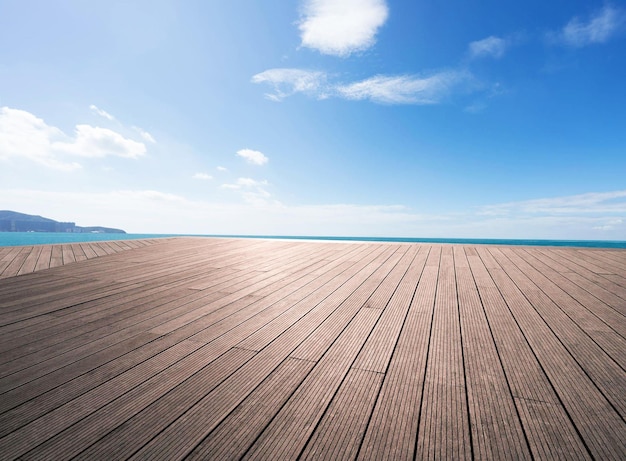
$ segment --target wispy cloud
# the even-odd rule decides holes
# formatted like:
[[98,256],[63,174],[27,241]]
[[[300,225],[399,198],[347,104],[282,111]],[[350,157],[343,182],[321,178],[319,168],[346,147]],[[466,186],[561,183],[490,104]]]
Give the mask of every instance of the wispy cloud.
[[386,22],[388,15],[388,8],[384,0],[305,0],[303,8],[303,17],[299,24],[302,46],[314,49],[324,54],[346,57],[355,52],[362,51],[371,47],[375,42],[375,38],[379,28]]
[[238,189],[256,187],[266,186],[269,184],[266,179],[261,181],[250,178],[241,177],[237,179],[236,183],[232,184],[223,184],[222,187],[229,189]]
[[270,159],[262,153],[262,152],[250,149],[242,149],[238,151],[237,150],[236,155],[245,159],[249,163],[256,165],[262,165],[266,164]]
[[623,30],[626,23],[626,11],[622,9],[618,9],[611,6],[605,6],[604,8],[592,16],[586,22],[577,17],[570,20],[560,31],[549,33],[548,38],[552,41],[575,47],[579,47],[606,42],[618,33]]
[[193,179],[204,180],[210,180],[214,178],[210,175],[206,173],[197,173],[193,175]]
[[[223,184],[222,188],[238,191],[245,202],[255,206],[264,206],[268,204],[269,200],[273,195],[264,188],[269,185],[268,180],[263,180],[261,181],[250,178],[241,177],[237,179],[236,183],[232,184]],[[272,201],[276,204],[280,202]]]
[[507,203],[482,207],[477,214],[490,215],[530,214],[543,214],[552,215],[571,214],[573,215],[607,213],[622,213],[626,214],[626,190],[603,192],[600,193],[596,192],[562,197],[546,198]]
[[217,168],[216,169],[221,172],[227,172],[228,170],[228,169],[222,166],[217,166]]
[[469,53],[471,58],[478,58],[487,57],[500,58],[504,55],[508,45],[506,40],[495,36],[491,36],[484,39],[472,42],[469,45]]
[[237,203],[224,203],[190,199],[173,193],[153,190],[126,190],[97,193],[81,191],[56,192],[48,190],[16,189],[0,189],[0,196],[5,207],[82,223],[98,223],[103,215],[109,216],[109,225],[132,232],[237,234],[242,233],[273,235],[326,235],[363,236],[365,228],[369,236],[398,236],[419,237],[601,239],[624,240],[626,235],[626,191],[584,194],[566,197],[515,202],[456,213],[420,214],[403,205],[360,205],[345,203],[306,205],[288,205],[274,199],[264,187],[268,182],[241,178],[233,186],[243,200]]
[[453,88],[466,81],[469,77],[467,73],[451,71],[452,72],[442,72],[425,77],[412,75],[400,76],[377,76],[361,81],[336,87],[337,94],[345,99],[356,100],[370,100],[377,103],[394,104],[411,104],[422,105],[438,103],[449,94]]
[[255,75],[251,79],[253,83],[266,83],[271,85],[274,91],[265,95],[269,100],[280,101],[287,97],[297,93],[303,93],[319,97],[323,97],[324,93],[324,84],[327,76],[324,72],[285,68],[277,68],[275,69],[270,69]]
[[[112,122],[116,122],[119,127],[123,125],[112,115],[106,111],[93,104],[88,107],[93,113],[102,117]],[[141,128],[136,126],[132,126],[132,129],[142,137],[146,141],[150,143],[156,143],[156,141],[152,135],[146,131]]]
[[624,223],[624,219],[609,219],[604,223],[600,225],[596,226],[593,227],[594,230],[606,231],[610,231],[614,230],[618,228]]
[[92,104],[92,105],[89,106],[89,109],[94,113],[102,117],[108,119],[106,120],[114,121],[116,120],[114,116]]
[[[439,103],[453,91],[472,81],[474,77],[467,71],[443,71],[427,75],[379,75],[356,82],[343,83],[339,82],[333,83],[328,82],[325,74],[321,72],[302,71],[298,69],[271,69],[253,77],[252,81],[256,83],[270,83],[274,85],[276,91],[269,98],[279,102],[286,97],[298,93],[304,93],[310,96],[320,99],[335,97],[351,100],[369,100],[373,102],[387,104],[411,104],[422,105]],[[298,75],[303,72],[302,79],[281,78],[290,75]],[[272,75],[277,78],[269,79],[267,75]],[[263,74],[265,78],[257,78]]]
[[132,128],[146,141],[151,143],[155,145],[156,141],[152,135],[148,132],[139,127],[133,126]]

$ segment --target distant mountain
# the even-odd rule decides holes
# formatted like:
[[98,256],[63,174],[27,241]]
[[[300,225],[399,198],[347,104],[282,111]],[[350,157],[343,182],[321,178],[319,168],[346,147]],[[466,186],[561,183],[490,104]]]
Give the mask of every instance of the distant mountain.
[[76,226],[74,222],[60,222],[39,216],[26,214],[5,210],[0,210],[0,232],[57,232],[80,233],[126,233],[124,230],[99,226],[87,227]]

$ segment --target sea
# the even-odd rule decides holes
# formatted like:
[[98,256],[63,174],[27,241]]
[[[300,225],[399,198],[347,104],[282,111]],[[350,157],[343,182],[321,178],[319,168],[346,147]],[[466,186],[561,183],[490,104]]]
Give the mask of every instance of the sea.
[[478,239],[456,238],[414,238],[392,237],[359,237],[325,236],[253,235],[216,235],[162,234],[117,234],[95,233],[57,233],[35,232],[0,232],[0,246],[25,246],[43,244],[55,244],[106,241],[179,237],[233,238],[259,238],[289,240],[347,241],[386,242],[424,243],[477,244],[512,245],[568,247],[601,248],[626,248],[626,241],[590,240],[544,240],[510,239]]

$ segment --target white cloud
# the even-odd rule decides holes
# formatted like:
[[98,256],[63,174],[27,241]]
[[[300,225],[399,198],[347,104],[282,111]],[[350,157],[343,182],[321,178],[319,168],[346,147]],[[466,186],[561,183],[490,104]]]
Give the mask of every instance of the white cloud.
[[[468,212],[433,215],[419,214],[402,205],[360,205],[345,203],[309,205],[288,205],[275,200],[265,191],[234,184],[239,188],[242,199],[240,203],[220,203],[189,199],[179,195],[153,190],[126,190],[97,193],[81,191],[61,192],[46,190],[14,189],[0,189],[0,197],[5,208],[54,218],[63,221],[74,221],[81,225],[104,225],[120,228],[130,232],[209,234],[314,235],[465,238],[511,238],[596,239],[624,240],[626,235],[625,190],[598,194],[594,193],[540,200],[543,206],[529,205],[538,200],[523,201],[494,206],[507,208],[505,214],[501,208],[497,213]],[[560,209],[564,203],[568,204],[569,212],[550,212],[548,204]],[[576,204],[583,206],[583,211],[578,213]],[[266,181],[254,181],[262,185]],[[101,222],[104,215],[108,221]]]
[[393,104],[411,104],[422,105],[439,103],[454,90],[458,90],[463,84],[470,82],[474,78],[468,71],[443,71],[426,76],[416,75],[378,75],[361,81],[346,83],[330,83],[326,81],[326,75],[320,72],[307,71],[296,69],[272,69],[253,76],[252,81],[256,83],[269,83],[274,85],[274,93],[266,96],[276,101],[280,101],[286,97],[298,93],[304,93],[319,99],[325,99],[332,96],[350,100],[369,100],[376,103]]
[[[117,122],[117,120],[114,116],[102,109],[93,104],[88,107],[92,112],[110,121]],[[136,132],[146,141],[152,143],[156,143],[156,142],[152,135],[139,127],[135,126],[132,126],[132,129]]]
[[77,125],[74,136],[70,137],[57,128],[46,124],[45,121],[26,111],[2,107],[0,111],[0,160],[7,160],[11,158],[23,158],[51,168],[68,171],[80,168],[80,164],[67,160],[66,156],[97,157],[102,157],[110,155],[128,158],[137,158],[146,154],[146,149],[143,143],[131,140],[112,130],[83,124]]
[[221,172],[227,172],[228,170],[228,169],[222,166],[217,166],[217,168],[216,169]]
[[472,58],[488,57],[501,58],[505,53],[507,46],[506,40],[494,36],[490,36],[482,40],[471,42],[469,46],[469,51]]
[[306,0],[303,9],[304,15],[299,24],[301,35],[302,46],[315,49],[324,54],[344,57],[356,52],[365,50],[373,46],[377,32],[387,19],[388,15],[388,8],[384,0]]
[[577,216],[589,214],[603,214],[626,213],[626,190],[598,193],[597,192],[568,196],[538,199],[484,206],[479,209],[478,214],[494,216],[517,215],[523,214],[528,215],[559,215],[568,214]]
[[197,173],[193,175],[193,179],[204,180],[210,180],[214,178],[210,175],[206,173]]
[[589,22],[583,22],[577,17],[570,20],[566,26],[556,34],[554,33],[549,36],[554,40],[575,47],[582,47],[587,45],[606,42],[622,29],[626,21],[626,13],[622,10],[614,8],[610,6],[606,6],[587,21]]
[[267,156],[265,156],[262,152],[249,149],[242,149],[238,151],[235,154],[245,159],[249,163],[256,165],[262,165],[266,164],[269,160]]
[[251,80],[254,83],[267,83],[273,86],[274,92],[265,95],[268,99],[279,101],[296,93],[303,93],[316,96],[322,98],[324,94],[324,85],[326,78],[325,72],[311,71],[299,69],[281,68],[267,70],[253,76]]
[[115,121],[116,120],[114,116],[92,104],[92,105],[89,106],[89,109],[96,114],[111,121]]
[[132,128],[146,141],[151,143],[155,145],[156,141],[152,135],[146,131],[138,127],[134,126]]
[[[236,184],[224,184],[220,187],[227,189],[240,191],[240,195],[246,203],[256,206],[263,206],[270,203],[271,193],[264,189],[264,187],[269,185],[268,181],[264,180],[260,181],[250,178],[241,177],[243,178],[238,178]],[[275,201],[274,201],[274,203],[280,203]]]
[[595,226],[593,228],[594,230],[607,231],[611,231],[619,227],[624,223],[624,219],[610,219],[605,223],[601,225]]
[[353,100],[370,100],[377,103],[396,104],[413,104],[422,105],[439,103],[458,85],[469,79],[469,75],[464,72],[442,72],[426,77],[412,75],[400,76],[388,76],[380,75],[362,81],[336,87],[337,94],[342,97]]
[[144,144],[124,137],[120,134],[110,129],[81,124],[76,126],[75,137],[67,142],[59,141],[51,143],[52,150],[73,154],[84,157],[97,158],[108,156],[115,156],[134,159],[143,156],[146,152],[146,148]]
[[53,140],[66,138],[63,132],[57,128],[49,126],[41,119],[26,111],[2,107],[0,111],[0,160],[8,160],[12,158],[23,158],[38,163],[47,167],[63,171],[69,171],[81,168],[79,163],[62,161],[52,147]]
[[243,178],[238,178],[235,184],[223,184],[222,187],[229,189],[236,189],[266,186],[270,184],[265,180],[259,181],[251,178],[247,178],[241,177]]
[[260,181],[255,180],[250,178],[238,178],[237,183],[238,185],[246,187],[252,187],[265,186],[269,184],[266,180]]

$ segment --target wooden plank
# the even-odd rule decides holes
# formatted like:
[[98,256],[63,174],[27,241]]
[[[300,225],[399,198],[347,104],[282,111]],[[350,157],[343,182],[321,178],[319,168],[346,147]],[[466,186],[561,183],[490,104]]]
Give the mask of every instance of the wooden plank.
[[[273,320],[240,343],[239,347],[259,351],[268,345],[277,337],[289,329],[300,320],[313,322],[316,328],[317,316],[332,313],[335,308],[375,271],[378,263],[374,262],[378,257],[384,261],[393,250],[388,248],[373,251],[354,265],[340,277],[335,277],[327,282],[323,287],[305,298],[293,304],[291,308],[282,315]],[[316,311],[311,309],[318,307],[321,302],[323,308]],[[329,313],[326,308],[332,309]],[[335,298],[337,303],[333,305]]]
[[[81,337],[88,339],[100,334],[98,330],[106,328],[109,333],[113,333],[118,325],[120,329],[126,328],[145,319],[158,314],[156,308],[182,297],[180,291],[175,291],[181,286],[194,282],[185,279],[165,284],[161,284],[154,288],[144,287],[140,290],[129,290],[91,302],[81,304],[81,311],[74,314],[60,317],[49,317],[39,323],[28,326],[27,333],[22,329],[17,329],[4,334],[0,344],[3,350],[0,354],[0,360],[14,359],[30,354],[36,353],[52,346],[60,353],[59,347],[66,348],[63,344]],[[149,308],[152,312],[146,317],[144,308]],[[170,311],[172,306],[168,304]]]
[[74,252],[71,245],[67,244],[63,244],[62,246],[61,244],[62,249],[62,253],[63,263],[64,265],[72,263],[77,261],[76,260],[74,254]]
[[[555,392],[542,367],[511,313],[498,285],[493,277],[499,275],[503,270],[493,267],[498,264],[484,246],[477,249],[477,256],[467,256],[481,299],[482,303],[515,404],[533,456],[538,459],[591,459],[586,447]],[[490,261],[490,268],[485,267],[484,260]]]
[[[185,450],[191,450],[194,445],[188,444],[189,436],[200,439],[211,431],[220,422],[270,374],[297,346],[304,338],[337,307],[337,300],[342,300],[373,273],[372,265],[367,263],[367,259],[355,265],[359,267],[360,273],[353,277],[355,285],[350,284],[344,285],[323,301],[313,298],[308,298],[310,303],[315,303],[315,309],[303,318],[297,319],[291,328],[282,334],[278,334],[276,340],[258,353],[254,358],[198,403],[194,408],[194,414],[203,415],[203,423],[184,430],[186,437],[181,437],[178,426],[168,426],[168,432],[160,435],[162,440],[172,440],[165,444],[175,449],[179,449],[184,442]],[[172,413],[166,408],[161,408],[163,419]],[[142,440],[135,437],[127,442],[136,444]],[[371,252],[375,255],[385,254],[385,252]],[[151,450],[151,446],[147,445],[144,450]],[[207,404],[212,410],[206,410]],[[198,430],[202,431],[202,435],[198,434]],[[181,423],[189,420],[185,418]]]
[[92,356],[83,361],[75,362],[3,394],[3,398],[0,402],[0,438],[77,398],[160,353],[179,342],[169,342],[149,333],[143,333]]
[[314,366],[314,362],[287,358],[238,406],[229,415],[220,425],[192,449],[186,459],[201,461],[211,459],[240,459],[265,428],[275,415],[278,409],[282,407]]
[[18,274],[21,268],[33,250],[34,247],[31,246],[27,247],[21,247],[14,257],[0,274],[0,278],[12,277]]
[[[619,251],[588,249],[545,249],[513,247],[278,241],[266,239],[181,238],[95,244],[102,258],[76,244],[65,245],[80,262],[0,280],[0,317],[13,323],[0,327],[0,359],[9,364],[0,368],[0,458],[41,459],[239,459],[243,457],[329,459],[414,459],[422,457],[500,459],[620,459],[626,456],[624,416],[626,374],[623,364],[623,319],[615,309],[625,284]],[[45,265],[64,245],[34,247],[22,262],[23,272]],[[6,268],[24,248],[0,249],[0,262]]]
[[626,264],[624,261],[626,250],[606,251],[581,250],[579,249],[573,252],[566,252],[569,258],[574,259],[584,264],[590,270],[600,275],[609,274],[620,274],[626,272]]
[[[406,271],[405,264],[400,264],[406,255],[396,252],[383,262],[367,281],[356,290],[310,335],[309,335],[290,356],[301,360],[318,361],[362,308],[368,308],[372,305],[386,305],[398,284],[397,278],[389,274],[396,269],[402,274]],[[412,254],[408,256],[409,263],[413,256]]]
[[[626,381],[623,368],[610,357],[593,339],[594,335],[598,340],[602,340],[601,335],[597,335],[592,332],[588,334],[575,323],[575,313],[568,315],[555,304],[549,296],[555,290],[549,279],[536,271],[513,251],[504,248],[497,253],[493,252],[509,277],[517,286],[530,287],[535,286],[541,290],[527,288],[523,290],[526,297],[546,325],[558,339],[578,365],[593,382],[604,396],[623,418],[626,414],[626,396],[623,391]],[[626,348],[626,340],[620,336],[614,335],[608,346],[616,344],[615,359],[625,364],[623,355]],[[611,332],[604,332],[607,336]],[[508,255],[508,259],[503,258]]]
[[563,275],[571,280],[570,275],[575,274],[576,278],[583,277],[588,281],[596,285],[604,288],[615,295],[626,301],[626,287],[616,283],[605,276],[598,275],[584,266],[561,256],[561,255],[552,251],[547,251],[535,250],[535,252],[545,256],[541,261],[553,269],[552,261],[555,261],[562,265],[565,265],[569,270],[563,273]]
[[[10,276],[3,277],[7,267],[12,264],[15,258],[23,251],[23,247],[12,247],[7,250],[0,261],[0,279],[5,278]],[[7,271],[7,275],[11,272]]]
[[[199,344],[189,341],[178,345],[122,375],[62,406],[16,431],[12,432],[2,439],[2,454],[9,459],[26,454],[34,447],[50,439],[105,405],[154,376],[173,365],[180,363],[180,360],[199,348]],[[47,448],[50,444],[45,444],[30,453],[35,456]],[[60,459],[60,457],[43,455],[49,459]]]
[[[520,290],[504,272],[490,271],[508,304],[526,339],[537,357],[556,392],[592,455],[599,459],[617,459],[626,452],[626,424],[573,358],[535,310]],[[523,286],[522,289],[532,289]]]
[[532,457],[500,358],[467,258],[462,247],[454,247],[454,258],[459,306],[461,337],[467,392],[473,456],[478,459],[513,460],[532,459]]
[[599,249],[588,256],[590,256],[602,261],[610,262],[614,265],[619,268],[622,273],[626,271],[626,248],[624,249],[613,249],[609,251],[603,251]]
[[352,368],[349,372],[329,407],[313,433],[302,454],[299,459],[321,460],[355,459],[362,440],[383,379],[383,374],[369,371]]
[[49,267],[55,267],[62,266],[63,264],[63,260],[62,245],[52,245],[52,250],[51,254],[50,265]]
[[34,272],[37,262],[42,250],[42,246],[34,246],[31,252],[25,260],[23,264],[17,273],[17,275],[20,275],[29,273]]
[[451,247],[443,247],[442,252],[432,324],[432,335],[429,349],[428,362],[424,384],[424,392],[420,418],[419,436],[417,444],[416,457],[423,459],[471,459],[472,455],[470,444],[468,413],[460,333],[459,315],[453,257],[451,253]]
[[88,259],[83,249],[80,244],[71,244],[70,247],[74,255],[75,262],[76,261],[83,261]]
[[[502,248],[502,255],[508,257],[512,265],[504,258],[501,263],[511,279],[517,282],[519,286],[535,286],[541,290],[525,290],[526,295],[537,311],[590,376],[595,377],[600,388],[605,388],[605,394],[614,394],[616,390],[614,383],[618,382],[626,366],[626,339],[619,333],[626,333],[626,329],[616,331],[581,305],[559,286],[554,283],[559,278],[542,261],[523,252],[519,253]],[[615,395],[612,403],[621,409],[621,414],[626,414],[625,402],[622,401],[626,396]]]
[[34,269],[34,271],[44,270],[49,268],[51,263],[52,249],[51,245],[44,245],[41,252],[40,256]]
[[438,265],[440,254],[440,248],[434,247],[428,254],[427,262],[420,279],[387,371],[358,455],[358,459],[371,459],[410,460],[414,459],[424,381],[438,273]]
[[384,309],[380,319],[359,355],[354,365],[355,368],[382,373],[386,371],[403,325],[427,258],[429,254],[429,247],[421,247],[422,251],[415,256],[415,251],[408,252],[393,283],[397,289],[392,293],[387,293],[382,302],[368,302],[368,307],[379,306]]
[[380,311],[369,309],[362,309],[346,329],[323,357],[298,389],[251,447],[244,459],[270,458],[275,459],[293,459],[301,452],[346,374],[372,328],[380,315]]
[[[148,439],[157,434],[150,430],[150,426],[160,422],[153,419],[151,413],[154,409],[168,404],[174,399],[191,400],[213,388],[253,356],[252,352],[239,350],[216,356],[208,352],[206,345],[124,394],[107,406],[91,414],[69,428],[70,441],[62,434],[52,438],[23,456],[24,459],[53,459],[57,460],[72,459],[103,459],[103,452],[109,453],[112,459],[121,459],[120,453],[125,453],[127,457],[132,444],[123,442],[132,440],[133,436]],[[170,414],[175,413],[175,406],[170,406]],[[175,388],[179,392],[171,392]]]
[[80,246],[84,253],[88,260],[96,257],[99,256],[93,248],[91,244],[87,243],[81,243]]

